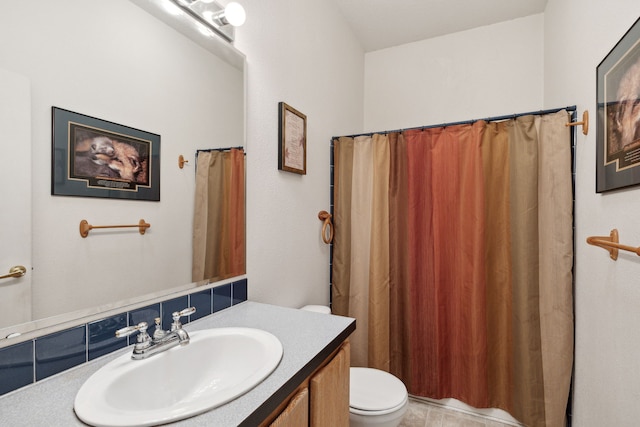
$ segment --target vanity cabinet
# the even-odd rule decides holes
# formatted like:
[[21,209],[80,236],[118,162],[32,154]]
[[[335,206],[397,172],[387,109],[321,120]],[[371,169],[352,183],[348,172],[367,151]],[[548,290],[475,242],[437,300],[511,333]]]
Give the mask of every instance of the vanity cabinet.
[[346,341],[335,351],[308,377],[300,385],[262,425],[274,427],[349,427],[349,379],[350,351],[349,342]]
[[333,358],[312,377],[310,383],[310,427],[336,427],[349,425],[349,380],[350,350],[349,343],[345,342]]
[[308,388],[305,387],[297,392],[285,408],[270,425],[272,427],[307,427],[309,424],[309,393]]
[[[179,421],[178,425],[187,427],[206,426],[277,427],[347,427],[349,414],[349,369],[350,355],[348,338],[355,329],[355,319],[339,316],[319,315],[300,310],[247,301],[187,325],[189,331],[231,327],[239,327],[261,329],[272,333],[281,341],[285,354],[275,371],[250,391],[226,404],[196,416]],[[75,398],[82,384],[103,366],[132,349],[123,349],[73,368],[73,372],[59,374],[0,397],[0,426],[44,425],[87,427],[75,415],[73,410]],[[32,410],[35,404],[37,411]]]

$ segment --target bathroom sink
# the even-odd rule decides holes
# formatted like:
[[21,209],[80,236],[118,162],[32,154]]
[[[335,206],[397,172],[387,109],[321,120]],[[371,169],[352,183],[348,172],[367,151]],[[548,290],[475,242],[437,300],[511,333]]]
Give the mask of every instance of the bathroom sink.
[[250,390],[272,373],[281,360],[283,348],[277,337],[263,330],[239,327],[212,329],[192,332],[190,342],[183,346],[178,346],[143,360],[132,360],[130,352],[115,359],[95,372],[82,386],[76,396],[74,407],[77,416],[85,423],[96,426],[151,426],[187,418],[225,404]]

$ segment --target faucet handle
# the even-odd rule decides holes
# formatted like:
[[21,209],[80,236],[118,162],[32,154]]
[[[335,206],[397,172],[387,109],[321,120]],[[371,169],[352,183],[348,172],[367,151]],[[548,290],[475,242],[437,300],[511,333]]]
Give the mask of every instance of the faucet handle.
[[153,339],[155,340],[159,340],[163,338],[167,333],[167,332],[162,329],[161,324],[161,319],[162,318],[159,317],[155,318],[155,330],[153,334]]
[[139,324],[134,326],[130,326],[120,329],[115,332],[115,336],[119,338],[125,337],[139,331],[142,333],[140,334],[146,334],[146,331],[149,325],[145,322],[140,322]]
[[196,312],[196,308],[194,307],[190,307],[184,309],[179,312],[173,312],[172,314],[173,322],[171,326],[171,331],[182,328],[182,323],[181,325],[180,319],[181,317],[188,316]]
[[143,350],[151,346],[151,338],[146,331],[147,331],[148,326],[147,322],[140,322],[138,325],[126,327],[116,331],[116,337],[125,337],[130,335],[138,331],[140,332],[137,337],[137,341],[134,347],[134,352]]

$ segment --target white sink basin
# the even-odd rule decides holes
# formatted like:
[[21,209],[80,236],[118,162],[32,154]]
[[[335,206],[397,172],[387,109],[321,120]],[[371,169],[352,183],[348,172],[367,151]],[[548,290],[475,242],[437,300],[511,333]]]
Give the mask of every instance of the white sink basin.
[[227,403],[250,390],[273,372],[281,360],[283,349],[281,343],[274,335],[258,329],[244,328],[219,328],[190,333],[190,343],[184,346],[178,346],[143,360],[131,360],[131,352],[115,359],[94,373],[81,387],[75,399],[74,408],[77,416],[86,423],[96,426],[151,426],[187,418]]

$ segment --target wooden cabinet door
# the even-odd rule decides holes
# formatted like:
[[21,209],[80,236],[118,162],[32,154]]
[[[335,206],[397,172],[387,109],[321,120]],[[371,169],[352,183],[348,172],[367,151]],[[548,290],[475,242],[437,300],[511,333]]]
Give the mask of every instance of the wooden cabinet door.
[[310,385],[310,427],[349,427],[349,378],[350,350],[349,343],[345,342],[334,358],[311,378]]
[[272,427],[309,427],[309,396],[308,387],[301,390],[294,396],[286,407],[270,425]]

